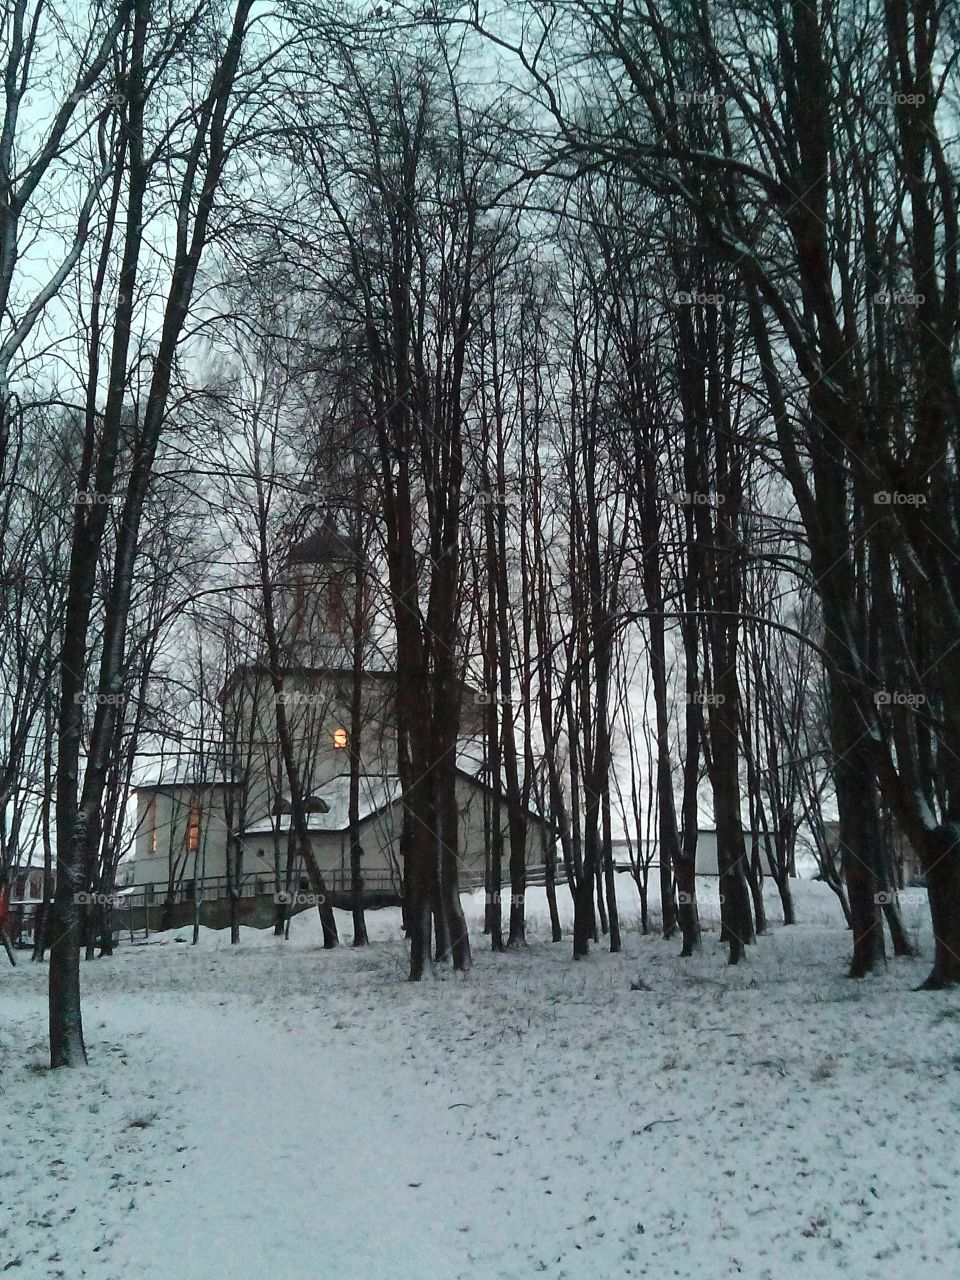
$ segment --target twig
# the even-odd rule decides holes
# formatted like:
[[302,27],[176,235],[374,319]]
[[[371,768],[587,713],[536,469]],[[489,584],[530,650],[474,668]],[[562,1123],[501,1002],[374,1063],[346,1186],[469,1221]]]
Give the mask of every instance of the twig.
[[639,1131],[634,1131],[642,1133],[650,1131],[656,1124],[664,1124],[678,1122],[683,1118],[681,1117],[671,1117],[669,1118],[657,1119],[650,1122]]

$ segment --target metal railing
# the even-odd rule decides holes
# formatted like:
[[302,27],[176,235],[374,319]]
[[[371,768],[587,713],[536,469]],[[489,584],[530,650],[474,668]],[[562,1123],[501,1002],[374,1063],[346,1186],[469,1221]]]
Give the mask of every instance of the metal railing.
[[[154,882],[118,890],[111,897],[111,905],[116,909],[127,910],[165,904],[178,904],[195,901],[219,901],[230,898],[233,892],[231,879],[225,876],[203,877],[200,881],[183,880],[171,885],[167,882]],[[242,900],[266,896],[275,899],[279,893],[312,893],[308,878],[301,873],[294,876],[289,885],[285,879],[251,873],[242,876],[238,895]],[[361,883],[365,894],[400,894],[401,888],[393,872],[362,872]],[[327,894],[342,895],[352,893],[352,874],[340,868],[322,872]]]

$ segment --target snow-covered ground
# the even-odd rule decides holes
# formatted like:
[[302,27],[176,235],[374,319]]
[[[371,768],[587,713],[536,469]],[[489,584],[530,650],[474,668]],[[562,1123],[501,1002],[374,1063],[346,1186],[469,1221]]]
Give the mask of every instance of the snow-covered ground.
[[[492,958],[475,930],[475,971],[410,986],[396,911],[370,913],[371,948],[323,953],[315,914],[296,919],[290,944],[247,929],[239,947],[206,930],[197,948],[169,934],[83,967],[89,1070],[51,1073],[46,1069],[44,972],[23,955],[18,970],[0,969],[0,1269],[31,1280],[321,1280],[484,1280],[750,1277],[754,1280],[882,1280],[912,1271],[928,1280],[960,1276],[960,999],[953,993],[914,993],[930,962],[925,907],[910,895],[905,910],[927,958],[892,961],[884,975],[860,983],[843,978],[849,942],[833,895],[819,883],[798,885],[798,927],[773,926],[740,967],[729,969],[717,937],[718,907],[706,897],[704,919],[712,928],[701,956],[681,962],[677,943],[639,936],[631,882],[621,875],[626,930],[624,954],[571,963],[569,942],[546,944],[543,890],[531,891],[534,942],[523,952]],[[481,903],[465,899],[475,922]]]

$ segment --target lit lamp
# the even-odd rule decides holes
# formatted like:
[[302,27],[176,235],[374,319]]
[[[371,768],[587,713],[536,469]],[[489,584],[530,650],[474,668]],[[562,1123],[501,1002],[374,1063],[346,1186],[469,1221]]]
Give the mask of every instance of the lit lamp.
[[340,727],[334,731],[333,738],[333,744],[336,749],[345,749],[348,745],[348,734],[346,728]]

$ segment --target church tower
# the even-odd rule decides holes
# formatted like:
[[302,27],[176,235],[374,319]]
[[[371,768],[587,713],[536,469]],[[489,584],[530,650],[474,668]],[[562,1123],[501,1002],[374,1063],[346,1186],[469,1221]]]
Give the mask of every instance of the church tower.
[[287,556],[288,614],[285,636],[292,660],[302,665],[347,668],[351,665],[358,581],[365,578],[366,560],[359,541],[339,527],[334,515],[327,515],[320,527],[292,546]]

